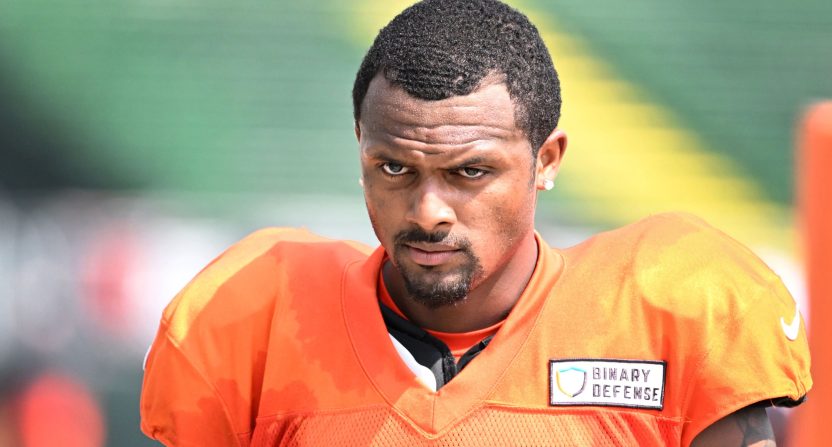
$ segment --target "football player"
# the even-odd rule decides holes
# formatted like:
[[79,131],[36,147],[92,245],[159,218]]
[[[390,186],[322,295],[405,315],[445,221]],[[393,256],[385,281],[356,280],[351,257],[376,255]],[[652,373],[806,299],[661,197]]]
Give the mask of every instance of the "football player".
[[142,431],[170,446],[308,446],[655,445],[774,445],[765,406],[800,404],[811,385],[806,337],[796,305],[777,276],[747,249],[692,215],[659,214],[564,250],[550,247],[533,229],[537,195],[552,189],[567,147],[567,135],[557,126],[561,105],[559,80],[550,56],[535,27],[523,14],[495,0],[427,0],[409,7],[381,30],[359,68],[353,90],[355,124],[367,210],[381,246],[373,249],[292,229],[264,229],[244,239],[207,266],[166,308],[147,360],[141,403]]

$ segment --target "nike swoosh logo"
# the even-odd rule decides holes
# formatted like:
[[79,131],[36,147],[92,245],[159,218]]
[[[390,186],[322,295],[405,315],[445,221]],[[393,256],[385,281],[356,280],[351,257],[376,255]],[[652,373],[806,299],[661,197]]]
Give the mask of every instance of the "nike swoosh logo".
[[788,339],[793,341],[797,339],[799,334],[800,322],[800,316],[798,306],[795,302],[795,314],[791,322],[792,323],[787,324],[782,316],[780,319],[781,326],[785,335]]

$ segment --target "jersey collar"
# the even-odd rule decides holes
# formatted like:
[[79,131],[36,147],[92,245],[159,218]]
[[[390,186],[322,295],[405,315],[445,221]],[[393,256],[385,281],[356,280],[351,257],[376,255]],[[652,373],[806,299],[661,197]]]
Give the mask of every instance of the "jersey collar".
[[346,270],[341,293],[345,324],[356,355],[368,379],[383,397],[396,411],[420,430],[429,434],[438,434],[449,428],[472,411],[485,404],[506,370],[522,348],[537,323],[541,310],[562,269],[563,259],[559,252],[553,250],[535,233],[539,250],[536,264],[528,285],[487,349],[445,386],[435,392],[424,387],[400,358],[390,339],[378,305],[377,294],[378,276],[386,253],[381,246],[366,260],[352,264]]

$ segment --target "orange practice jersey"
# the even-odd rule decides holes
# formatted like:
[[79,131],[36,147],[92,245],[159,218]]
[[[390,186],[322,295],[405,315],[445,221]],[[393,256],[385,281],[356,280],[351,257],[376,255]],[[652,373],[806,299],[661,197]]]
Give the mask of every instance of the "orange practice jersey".
[[601,234],[573,248],[553,251],[538,236],[539,256],[530,283],[487,348],[438,392],[430,391],[415,378],[393,346],[380,313],[376,290],[384,250],[323,239],[300,230],[262,230],[243,240],[206,267],[167,307],[147,360],[141,400],[142,431],[170,446],[482,446],[486,445],[573,446],[688,445],[701,430],[722,417],[754,403],[788,404],[799,401],[811,386],[806,336],[795,304],[778,277],[746,248],[693,217],[661,214],[616,231]]

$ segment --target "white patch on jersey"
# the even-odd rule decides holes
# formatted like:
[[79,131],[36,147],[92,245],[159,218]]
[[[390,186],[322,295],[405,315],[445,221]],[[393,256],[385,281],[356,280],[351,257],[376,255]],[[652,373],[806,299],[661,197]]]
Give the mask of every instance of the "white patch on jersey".
[[791,323],[787,324],[782,316],[780,319],[781,326],[785,335],[789,340],[794,341],[798,338],[800,325],[800,318],[799,307],[796,301],[795,306],[795,313]]
[[604,359],[573,359],[568,360],[550,360],[550,406],[611,406],[662,410],[663,406],[666,362],[660,361],[647,361]]
[[413,355],[396,339],[392,335],[388,334],[390,337],[397,352],[403,361],[422,383],[431,390],[435,392],[437,389],[436,379],[432,371],[428,368],[418,363]]

